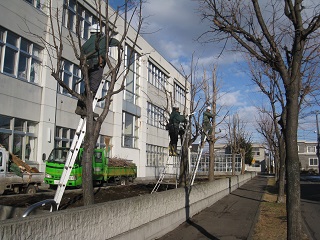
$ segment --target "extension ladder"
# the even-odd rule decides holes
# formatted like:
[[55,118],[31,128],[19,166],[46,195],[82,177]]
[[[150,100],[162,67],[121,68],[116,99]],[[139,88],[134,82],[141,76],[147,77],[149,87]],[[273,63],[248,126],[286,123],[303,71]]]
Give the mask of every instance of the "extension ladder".
[[[181,156],[180,157],[181,152],[181,150],[178,156],[177,156],[179,161],[175,164],[173,162],[175,156],[168,156],[165,166],[160,174],[159,178],[156,184],[151,193],[156,192],[159,188],[161,184],[162,183],[165,176],[168,175],[167,170],[168,170],[170,165],[176,165],[180,166]],[[187,135],[187,133],[189,130],[190,118],[187,122],[186,127],[185,126],[186,131],[184,134],[183,139],[181,144],[181,148],[183,146]],[[176,189],[177,187],[177,177],[178,171],[176,171]],[[190,117],[195,113],[193,113],[188,116]],[[172,164],[171,162],[170,160],[172,160]]]
[[191,176],[189,186],[192,186],[194,183],[195,178],[198,168],[201,158],[203,150],[207,137],[207,136],[206,134],[202,143],[202,145],[200,141],[198,152],[196,163]]
[[[62,175],[60,179],[56,193],[54,199],[57,205],[57,209],[58,209],[68,181],[80,148],[86,133],[86,117],[80,119],[79,123],[77,128],[70,148],[68,152],[67,157]],[[92,107],[93,105],[93,112],[94,110],[98,101],[98,99],[97,95],[101,92],[106,80],[102,79],[93,101]],[[51,210],[52,212],[52,207]]]
[[[175,164],[173,163],[174,159],[174,157],[178,157],[178,160],[180,156],[179,155],[177,156],[168,156],[165,166],[160,174],[159,178],[151,193],[156,192],[159,188],[161,184],[162,183],[165,176],[168,175],[167,171],[169,170],[169,166],[174,166]],[[177,170],[175,175],[176,177],[176,188],[177,186]],[[179,165],[179,161],[180,162],[179,160],[176,165]]]

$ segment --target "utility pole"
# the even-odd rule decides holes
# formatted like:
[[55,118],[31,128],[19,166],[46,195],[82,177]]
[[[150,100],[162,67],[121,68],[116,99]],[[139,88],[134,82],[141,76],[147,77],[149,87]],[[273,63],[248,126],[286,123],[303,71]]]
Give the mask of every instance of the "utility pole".
[[318,166],[318,173],[320,176],[320,165],[319,161],[320,157],[320,137],[319,130],[318,117],[318,113],[319,113],[317,110],[316,115],[316,119],[317,135],[317,150]]

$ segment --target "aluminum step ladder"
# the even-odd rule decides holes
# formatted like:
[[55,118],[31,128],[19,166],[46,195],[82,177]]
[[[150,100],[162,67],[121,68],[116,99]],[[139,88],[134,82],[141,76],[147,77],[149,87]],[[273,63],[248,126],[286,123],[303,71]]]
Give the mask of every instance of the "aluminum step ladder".
[[[77,128],[70,148],[68,152],[67,157],[62,175],[59,181],[58,187],[55,194],[54,201],[55,201],[57,205],[57,209],[58,209],[68,181],[73,167],[83,140],[85,136],[86,132],[86,122],[87,118],[86,117],[80,119],[79,123]],[[99,93],[101,92],[106,80],[102,79],[96,94],[93,100],[93,112],[95,108],[99,99],[98,98]]]
[[207,136],[206,134],[202,143],[201,145],[201,141],[198,148],[198,153],[196,162],[195,167],[192,172],[190,180],[189,186],[192,186],[194,183],[195,177],[198,170],[198,168],[201,158],[204,147],[207,137]]
[[[168,170],[170,165],[175,165],[179,166],[176,168],[180,167],[181,155],[181,149],[179,154],[180,155],[174,156],[170,156],[168,157],[164,168],[160,174],[159,178],[156,184],[151,193],[151,194],[157,191],[162,183],[165,176],[167,175],[173,175],[171,174],[167,173],[167,169]],[[184,144],[187,133],[188,130],[189,132],[190,118],[187,122],[186,127],[185,126],[186,131],[183,137],[182,143],[181,144],[181,148]],[[174,175],[176,175],[176,187],[177,189],[178,181],[178,169],[176,169],[176,173]],[[177,165],[173,163],[174,157],[178,157]],[[188,116],[190,117],[195,113],[193,113]],[[170,163],[170,161],[172,158],[172,163]]]

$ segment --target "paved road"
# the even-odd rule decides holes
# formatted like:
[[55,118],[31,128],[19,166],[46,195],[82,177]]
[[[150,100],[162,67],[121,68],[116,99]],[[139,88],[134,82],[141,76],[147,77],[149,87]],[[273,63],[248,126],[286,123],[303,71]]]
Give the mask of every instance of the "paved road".
[[161,240],[195,240],[210,239],[217,240],[250,239],[250,237],[253,232],[254,225],[257,219],[259,206],[267,183],[267,178],[262,176],[258,176],[253,179],[214,204],[193,217],[187,222],[183,223],[179,227],[158,239]]
[[314,240],[319,240],[320,238],[320,184],[318,181],[317,183],[313,182],[307,182],[301,181],[301,205],[302,217],[309,232],[309,236]]

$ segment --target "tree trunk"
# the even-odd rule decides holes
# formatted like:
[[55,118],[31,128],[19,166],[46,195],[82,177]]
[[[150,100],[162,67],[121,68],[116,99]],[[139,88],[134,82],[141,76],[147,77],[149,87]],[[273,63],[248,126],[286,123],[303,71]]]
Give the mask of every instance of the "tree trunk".
[[92,161],[93,151],[94,149],[90,146],[88,145],[86,149],[86,146],[83,153],[82,162],[82,169],[83,167],[82,174],[82,182],[83,196],[84,206],[94,204],[93,184],[93,180]]
[[232,175],[235,175],[235,161],[236,155],[233,150],[232,155]]
[[[82,180],[83,198],[84,206],[94,204],[93,181],[93,171],[92,164],[95,146],[97,141],[98,133],[95,133],[95,128],[96,122],[93,120],[92,101],[91,93],[90,92],[86,102],[87,110],[86,135],[84,139],[84,150],[82,160]],[[100,130],[101,124],[99,128],[96,132]]]
[[278,167],[279,165],[279,176],[278,187],[278,191],[277,202],[280,203],[284,203],[285,191],[285,174],[286,170],[285,165],[285,144],[283,139],[282,138],[279,142],[279,156],[280,154],[279,162]]
[[287,92],[286,96],[287,100],[287,104],[286,133],[285,137],[286,147],[286,158],[287,180],[287,225],[288,229],[287,234],[287,239],[295,240],[293,239],[301,240],[301,220],[300,197],[300,169],[298,153],[297,140],[298,114],[299,113],[298,98],[299,91],[297,91],[298,85],[297,79],[293,79],[287,87]]
[[[209,180],[209,181],[213,181],[214,179],[214,165],[215,161],[214,148],[214,141],[210,140],[209,149],[209,178],[208,176]],[[214,139],[213,137],[212,139]]]
[[180,165],[179,182],[179,187],[183,187],[187,186],[187,182],[189,173],[189,169],[188,165],[189,161],[188,155],[189,157],[189,147],[188,149],[190,138],[190,124],[188,128],[188,129],[185,130],[185,134],[183,144],[181,147]]

